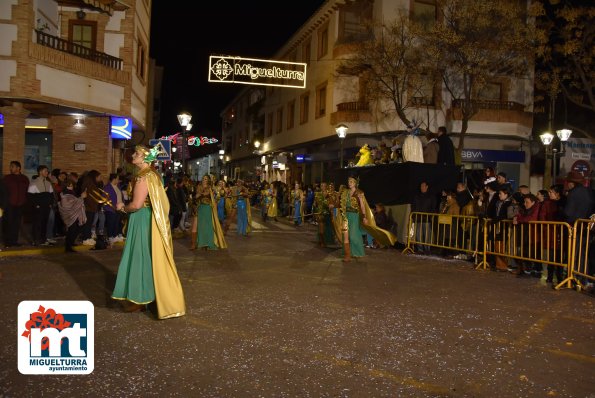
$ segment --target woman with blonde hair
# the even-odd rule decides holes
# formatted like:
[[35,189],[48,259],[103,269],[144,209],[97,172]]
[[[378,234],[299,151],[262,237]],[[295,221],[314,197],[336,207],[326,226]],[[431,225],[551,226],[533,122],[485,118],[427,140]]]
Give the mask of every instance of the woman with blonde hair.
[[169,216],[169,204],[160,175],[151,166],[159,151],[138,145],[132,156],[132,162],[138,170],[133,182],[132,199],[129,204],[117,203],[116,209],[128,214],[127,237],[119,267],[112,298],[131,302],[124,310],[130,312],[143,310],[146,305],[155,301],[158,319],[166,319],[185,315],[186,309],[182,287],[178,276],[173,254],[173,248]]

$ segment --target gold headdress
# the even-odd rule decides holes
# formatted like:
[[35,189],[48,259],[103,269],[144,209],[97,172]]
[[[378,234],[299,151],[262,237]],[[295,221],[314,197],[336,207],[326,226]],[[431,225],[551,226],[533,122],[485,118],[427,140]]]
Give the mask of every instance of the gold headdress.
[[142,152],[144,155],[143,161],[146,163],[152,163],[156,159],[159,152],[157,147],[150,148],[150,149],[142,145],[138,145],[134,148],[138,151]]

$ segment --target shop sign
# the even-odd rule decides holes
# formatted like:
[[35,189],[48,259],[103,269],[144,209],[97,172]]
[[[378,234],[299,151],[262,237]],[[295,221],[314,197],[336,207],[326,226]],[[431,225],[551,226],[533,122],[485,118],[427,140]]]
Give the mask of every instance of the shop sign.
[[525,152],[523,151],[490,150],[478,149],[465,149],[461,151],[461,160],[467,162],[500,162],[521,163],[525,163]]

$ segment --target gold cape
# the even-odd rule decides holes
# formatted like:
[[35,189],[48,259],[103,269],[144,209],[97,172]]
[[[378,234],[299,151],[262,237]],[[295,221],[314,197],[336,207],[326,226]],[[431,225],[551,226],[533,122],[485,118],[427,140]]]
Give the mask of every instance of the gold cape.
[[364,209],[364,213],[368,221],[368,225],[364,225],[361,221],[361,225],[381,246],[393,246],[397,240],[397,237],[389,231],[376,226],[374,215],[367,202],[367,201],[364,195],[362,198]]
[[[223,233],[220,223],[218,219],[217,203],[215,202],[214,197],[213,190],[209,189],[210,193],[212,214],[212,219],[214,234],[214,242],[217,247],[221,249],[226,249],[227,245]],[[198,212],[197,215],[198,218]]]
[[161,177],[151,168],[147,168],[138,174],[146,178],[152,209],[152,239],[151,243],[152,251],[152,265],[158,319],[166,319],[185,315],[186,310],[184,296],[180,280],[178,276],[173,254],[173,246],[169,218],[169,202],[162,183]]

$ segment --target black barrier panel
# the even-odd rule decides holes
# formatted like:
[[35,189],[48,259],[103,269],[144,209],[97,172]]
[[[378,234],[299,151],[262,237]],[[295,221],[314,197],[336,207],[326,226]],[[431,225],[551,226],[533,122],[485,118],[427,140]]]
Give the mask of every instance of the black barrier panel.
[[386,205],[395,205],[411,203],[419,190],[420,183],[425,180],[429,185],[429,192],[438,195],[443,190],[455,190],[459,175],[459,167],[451,166],[410,162],[371,166],[348,168],[333,170],[330,174],[330,182],[334,182],[336,191],[341,184],[347,186],[347,178],[352,175],[360,177],[359,188],[364,191],[368,204],[382,203]]

